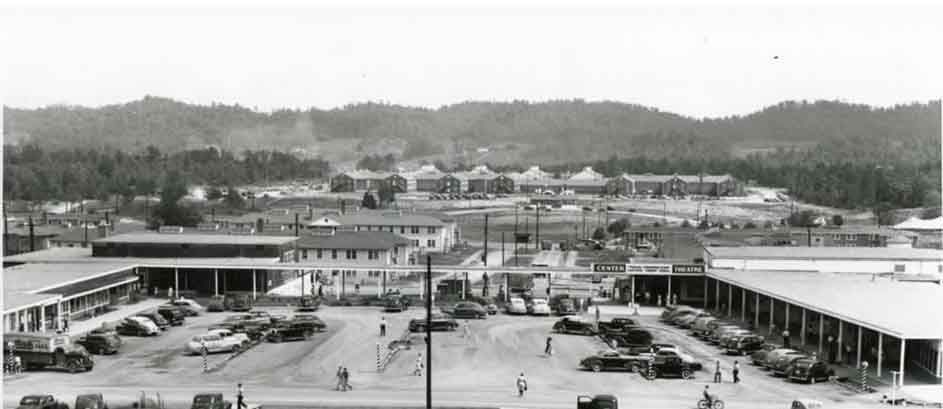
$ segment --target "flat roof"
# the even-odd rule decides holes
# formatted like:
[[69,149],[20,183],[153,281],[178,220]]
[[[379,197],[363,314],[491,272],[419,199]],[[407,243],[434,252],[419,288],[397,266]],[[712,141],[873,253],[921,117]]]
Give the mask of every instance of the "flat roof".
[[358,212],[354,213],[347,213],[343,215],[326,215],[320,216],[335,220],[343,225],[356,226],[429,226],[435,227],[444,226],[444,222],[434,217],[423,214],[414,213],[380,212]]
[[110,261],[108,262],[73,264],[61,263],[32,263],[9,267],[3,269],[3,282],[5,295],[15,292],[34,293],[113,273],[134,268],[138,264],[133,262],[120,262]]
[[314,249],[342,249],[365,250],[389,250],[396,246],[405,246],[409,245],[410,241],[393,233],[376,231],[364,232],[339,231],[329,235],[313,235],[307,234],[300,237],[297,243],[299,248]]
[[3,302],[3,312],[8,313],[17,311],[26,308],[55,301],[59,295],[43,294],[15,293],[9,293],[5,291]]
[[943,250],[910,248],[862,247],[795,247],[773,246],[745,246],[741,247],[706,247],[705,251],[716,258],[778,259],[845,259],[868,260],[904,260],[943,261]]
[[187,234],[144,232],[137,232],[117,235],[96,240],[92,243],[150,244],[193,244],[216,245],[283,245],[291,243],[298,238],[291,236],[251,235],[205,234]]
[[883,276],[872,281],[871,275],[786,271],[724,270],[709,269],[707,276],[716,279],[849,322],[896,337],[910,339],[943,339],[943,320],[939,319],[939,312],[943,310],[943,286],[935,283],[897,281]]

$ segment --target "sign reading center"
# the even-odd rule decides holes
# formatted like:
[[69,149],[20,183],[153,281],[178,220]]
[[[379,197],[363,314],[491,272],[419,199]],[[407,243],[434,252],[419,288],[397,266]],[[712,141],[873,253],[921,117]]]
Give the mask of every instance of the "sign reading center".
[[626,273],[626,264],[604,263],[593,263],[593,272],[604,273]]

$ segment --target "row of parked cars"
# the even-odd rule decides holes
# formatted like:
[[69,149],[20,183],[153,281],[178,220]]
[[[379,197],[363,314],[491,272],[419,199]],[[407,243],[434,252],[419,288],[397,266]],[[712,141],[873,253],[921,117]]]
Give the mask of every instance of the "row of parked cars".
[[188,316],[199,315],[203,308],[193,300],[183,299],[178,299],[158,307],[157,309],[139,313],[133,316],[127,317],[113,326],[104,325],[91,331],[87,334],[74,339],[75,343],[84,347],[90,354],[114,354],[118,352],[122,344],[121,336],[156,336],[173,326],[182,326]]
[[831,378],[835,371],[829,367],[826,362],[818,360],[816,356],[796,349],[784,348],[766,341],[765,337],[752,331],[735,322],[715,317],[706,311],[686,306],[668,307],[662,315],[662,320],[684,329],[688,329],[691,335],[697,337],[710,344],[715,345],[727,354],[749,356],[752,363],[757,366],[769,370],[775,376],[781,376],[791,380],[813,383]]
[[[149,398],[142,392],[141,396],[135,401],[129,404],[114,404],[110,406],[101,393],[80,394],[76,397],[74,409],[166,409],[165,402],[161,399],[159,394],[154,398]],[[56,399],[52,394],[35,394],[22,397],[16,409],[69,409],[68,403]],[[232,403],[224,398],[223,393],[201,393],[194,396],[190,409],[232,409]]]

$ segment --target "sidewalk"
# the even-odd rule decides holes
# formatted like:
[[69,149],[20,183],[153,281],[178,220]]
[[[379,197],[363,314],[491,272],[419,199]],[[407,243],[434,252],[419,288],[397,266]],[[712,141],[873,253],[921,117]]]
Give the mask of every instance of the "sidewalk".
[[111,312],[84,320],[78,321],[69,321],[69,335],[77,335],[87,333],[105,323],[117,322],[129,316],[148,310],[157,308],[160,305],[167,303],[168,300],[164,298],[148,298],[133,304],[125,304],[116,306],[116,310]]

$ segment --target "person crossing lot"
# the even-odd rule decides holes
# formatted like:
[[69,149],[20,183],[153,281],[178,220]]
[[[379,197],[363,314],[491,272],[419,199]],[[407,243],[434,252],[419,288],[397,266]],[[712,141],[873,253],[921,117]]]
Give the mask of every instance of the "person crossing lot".
[[519,397],[523,397],[528,388],[526,379],[523,372],[522,371],[516,381],[516,385],[519,393]]
[[387,324],[385,319],[386,318],[381,316],[381,319],[379,324],[380,336],[380,337],[384,337],[386,336],[386,332]]

